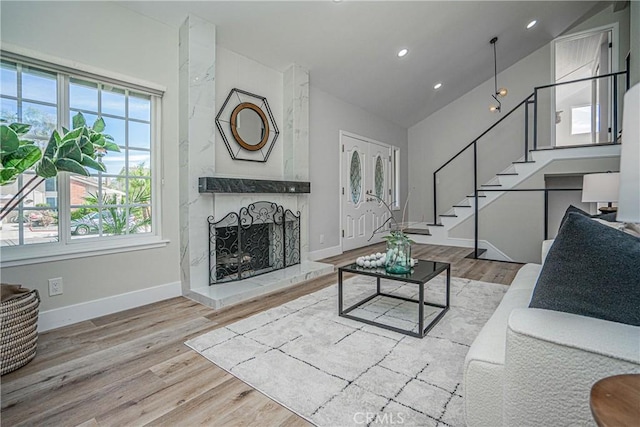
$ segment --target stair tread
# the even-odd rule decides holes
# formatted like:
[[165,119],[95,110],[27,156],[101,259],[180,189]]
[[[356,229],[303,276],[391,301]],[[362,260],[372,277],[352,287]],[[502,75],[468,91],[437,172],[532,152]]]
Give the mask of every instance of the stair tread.
[[471,208],[471,206],[467,205],[453,205],[454,208]]
[[437,224],[429,223],[431,224],[426,224],[427,226],[432,227],[442,227],[445,225],[441,224]]
[[503,185],[499,184],[482,184],[481,187],[500,187]]
[[[484,195],[479,195],[476,197],[481,198],[485,198],[488,196]],[[465,197],[469,198],[474,198],[477,196],[471,195]]]
[[515,161],[511,163],[513,164],[523,164],[530,163],[534,163],[536,162],[531,160],[529,161]]
[[457,215],[453,214],[441,214],[438,216],[443,217],[457,217]]
[[519,175],[519,174],[514,172],[512,173],[498,173],[495,175],[500,176],[512,176]]

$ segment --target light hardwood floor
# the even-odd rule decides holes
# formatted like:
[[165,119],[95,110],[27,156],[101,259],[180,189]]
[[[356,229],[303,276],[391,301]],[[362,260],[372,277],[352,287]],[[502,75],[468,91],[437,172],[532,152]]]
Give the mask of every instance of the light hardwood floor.
[[[121,426],[136,425],[294,426],[309,425],[306,421],[219,368],[184,345],[186,340],[336,283],[338,276],[334,273],[298,286],[217,311],[180,297],[90,320],[41,334],[36,358],[26,366],[1,378],[1,426],[28,425],[82,426],[113,425]],[[415,244],[413,248],[413,257],[452,263],[452,276],[497,283],[509,284],[521,266],[516,264],[466,259],[471,249]],[[359,256],[383,250],[380,244],[352,251],[323,261],[344,266]]]

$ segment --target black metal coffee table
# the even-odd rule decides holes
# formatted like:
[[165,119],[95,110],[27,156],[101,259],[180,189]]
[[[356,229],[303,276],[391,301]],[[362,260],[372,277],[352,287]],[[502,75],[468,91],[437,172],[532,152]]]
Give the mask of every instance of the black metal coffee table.
[[[423,338],[436,324],[444,315],[448,311],[450,303],[450,264],[424,260],[419,260],[418,264],[412,269],[411,273],[403,274],[394,274],[386,272],[383,267],[375,269],[360,267],[355,263],[339,268],[338,296],[339,316],[348,318],[418,338]],[[403,329],[348,314],[348,313],[379,296],[391,298],[418,303],[418,333]],[[344,272],[375,277],[377,282],[376,293],[343,310],[343,276]],[[446,301],[445,306],[424,301],[425,293],[424,285],[432,279],[446,270]],[[418,300],[396,295],[381,292],[381,279],[417,284],[419,289],[419,296]],[[424,305],[443,309],[428,325],[424,326]]]

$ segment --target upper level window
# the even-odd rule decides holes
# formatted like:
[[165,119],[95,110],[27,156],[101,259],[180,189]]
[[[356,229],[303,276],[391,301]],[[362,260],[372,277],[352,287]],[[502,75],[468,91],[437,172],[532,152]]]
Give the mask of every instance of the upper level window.
[[36,246],[63,253],[79,243],[90,243],[95,247],[120,239],[130,239],[158,234],[154,182],[153,154],[159,144],[156,140],[158,125],[154,112],[160,100],[159,95],[136,88],[115,85],[107,80],[103,81],[9,60],[2,60],[0,87],[0,117],[8,122],[30,123],[31,129],[26,137],[40,142],[44,147],[54,129],[72,128],[72,117],[81,112],[90,126],[99,116],[104,119],[106,127],[104,132],[112,136],[121,152],[109,152],[99,159],[106,167],[106,172],[89,169],[91,177],[62,173],[53,179],[41,180],[32,170],[22,174],[14,184],[0,187],[0,206],[7,204],[21,187],[29,184],[37,186],[5,218],[0,229],[0,244],[3,248],[3,257],[10,256],[12,251],[23,251],[31,247],[35,257]]

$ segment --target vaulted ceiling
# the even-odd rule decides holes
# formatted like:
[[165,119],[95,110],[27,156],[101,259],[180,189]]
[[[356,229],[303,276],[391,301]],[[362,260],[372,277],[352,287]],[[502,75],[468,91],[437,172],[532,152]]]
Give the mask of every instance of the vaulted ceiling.
[[[410,127],[493,76],[493,52],[488,40],[498,35],[498,69],[503,70],[555,38],[586,14],[602,8],[605,2],[577,1],[410,1],[377,1],[373,2],[346,0],[340,2],[325,1],[207,1],[123,1],[118,4],[178,28],[188,14],[194,14],[217,25],[217,44],[283,72],[293,62],[310,69],[311,84],[335,96],[404,127]],[[397,53],[402,47],[410,50],[404,58],[398,58]],[[525,27],[533,18],[539,22],[529,31]],[[437,92],[432,86],[441,81],[443,85]]]

